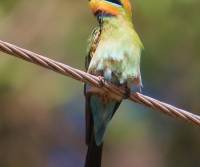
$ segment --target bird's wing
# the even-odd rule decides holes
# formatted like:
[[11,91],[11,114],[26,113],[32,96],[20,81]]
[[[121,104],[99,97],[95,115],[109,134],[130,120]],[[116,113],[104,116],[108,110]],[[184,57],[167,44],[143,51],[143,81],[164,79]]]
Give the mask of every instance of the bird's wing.
[[[91,140],[93,128],[94,125],[93,124],[92,114],[90,106],[90,95],[87,94],[87,90],[89,89],[90,85],[86,84],[84,85],[85,103],[85,110],[86,128],[86,144],[89,144]],[[99,27],[98,27],[94,29],[89,39],[89,42],[88,53],[85,59],[85,67],[86,71],[87,71],[91,60],[95,52],[98,45],[99,39],[100,39],[101,31]]]
[[92,58],[95,52],[99,42],[101,33],[100,27],[96,27],[93,31],[89,39],[88,50],[87,48],[88,52],[88,53],[85,59],[85,67],[87,71],[89,66],[89,65]]
[[[102,154],[103,142],[103,136],[107,125],[109,121],[110,121],[120,104],[120,102],[111,102],[104,104],[100,96],[92,95],[89,92],[92,87],[88,84],[85,84],[84,88],[85,100],[85,107],[86,135],[86,143],[88,147],[88,149],[85,163],[85,167],[100,167],[101,165]],[[101,37],[101,30],[100,28],[96,28],[93,32],[91,36],[88,51],[88,55],[86,56],[85,63],[86,70],[88,71],[89,66],[90,62],[96,51],[99,42]],[[101,114],[105,113],[104,116]]]

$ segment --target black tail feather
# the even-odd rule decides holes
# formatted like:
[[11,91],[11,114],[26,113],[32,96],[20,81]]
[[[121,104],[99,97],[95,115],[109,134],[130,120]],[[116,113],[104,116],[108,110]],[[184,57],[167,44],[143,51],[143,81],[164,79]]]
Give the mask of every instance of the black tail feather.
[[95,140],[93,135],[88,146],[88,149],[85,163],[85,167],[101,167],[101,163],[102,155],[103,144],[102,144],[99,146],[97,146]]

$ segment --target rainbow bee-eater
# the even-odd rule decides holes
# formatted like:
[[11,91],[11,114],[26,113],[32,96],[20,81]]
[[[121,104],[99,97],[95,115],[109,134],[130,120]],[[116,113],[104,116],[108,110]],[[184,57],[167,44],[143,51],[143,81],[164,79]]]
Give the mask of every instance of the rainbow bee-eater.
[[[142,85],[140,69],[140,58],[143,45],[139,37],[134,28],[132,20],[132,8],[129,0],[89,0],[89,4],[93,13],[96,17],[99,24],[94,30],[89,40],[88,54],[86,58],[86,68],[87,72],[96,76],[97,76],[103,80],[118,86],[123,87],[127,90],[128,95],[131,91],[131,87],[135,86],[140,89]],[[120,104],[122,99],[113,98],[106,93],[87,84],[85,86],[86,108],[86,143],[88,146],[88,150],[85,165],[85,167],[101,167],[101,162],[104,134],[109,123]]]

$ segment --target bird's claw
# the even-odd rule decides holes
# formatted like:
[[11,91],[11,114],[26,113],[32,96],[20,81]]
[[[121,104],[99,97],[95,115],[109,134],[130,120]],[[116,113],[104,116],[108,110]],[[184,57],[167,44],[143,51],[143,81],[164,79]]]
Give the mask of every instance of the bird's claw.
[[103,87],[105,85],[105,81],[104,77],[100,76],[98,76],[98,78],[100,82],[98,83],[100,83],[100,87]]
[[124,99],[128,99],[130,97],[131,93],[131,92],[130,88],[126,87],[125,90],[124,96],[123,97]]

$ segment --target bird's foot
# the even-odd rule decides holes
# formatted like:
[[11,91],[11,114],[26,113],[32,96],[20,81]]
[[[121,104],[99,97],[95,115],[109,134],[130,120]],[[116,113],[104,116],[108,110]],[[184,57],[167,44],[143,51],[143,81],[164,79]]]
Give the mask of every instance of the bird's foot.
[[131,93],[131,89],[127,87],[125,89],[124,99],[128,99],[130,97]]
[[105,84],[105,80],[103,76],[98,76],[98,78],[100,82],[98,83],[100,83],[100,87],[103,87]]

